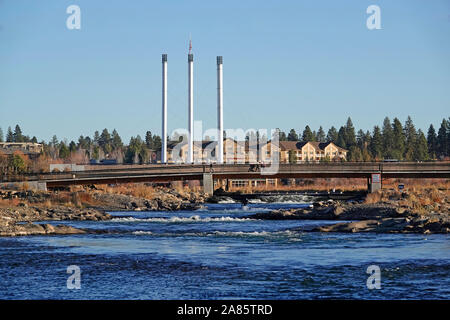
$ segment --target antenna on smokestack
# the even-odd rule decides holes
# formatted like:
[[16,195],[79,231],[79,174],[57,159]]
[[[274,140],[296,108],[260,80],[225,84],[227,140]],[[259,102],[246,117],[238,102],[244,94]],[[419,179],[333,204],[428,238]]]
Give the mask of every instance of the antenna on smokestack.
[[192,54],[192,42],[191,35],[189,35],[189,54]]

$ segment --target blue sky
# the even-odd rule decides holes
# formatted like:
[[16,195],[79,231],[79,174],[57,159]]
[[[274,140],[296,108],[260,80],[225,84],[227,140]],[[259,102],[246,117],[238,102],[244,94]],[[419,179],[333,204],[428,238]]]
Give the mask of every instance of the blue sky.
[[[431,122],[438,126],[443,117],[449,117],[450,95],[450,1],[439,0],[391,1],[370,0],[314,1],[195,1],[157,1],[45,0],[37,1],[15,0],[0,0],[0,127],[6,132],[7,127],[19,123],[25,133],[48,141],[54,133],[60,138],[77,139],[80,134],[92,135],[95,130],[116,128],[127,142],[131,135],[144,134],[147,129],[159,134],[161,118],[161,53],[167,53],[169,61],[169,130],[187,127],[187,56],[189,33],[192,37],[195,60],[195,119],[203,121],[204,129],[216,126],[216,55],[224,56],[224,128],[274,128],[303,130],[307,123],[316,131],[321,124],[326,130],[333,125],[339,128],[350,115],[356,128],[371,129],[386,116],[399,118],[402,122],[411,115],[417,127],[426,130]],[[81,30],[67,30],[66,25],[66,8],[73,3],[81,7]],[[366,9],[371,3],[381,7],[381,30],[368,30],[366,26]]]

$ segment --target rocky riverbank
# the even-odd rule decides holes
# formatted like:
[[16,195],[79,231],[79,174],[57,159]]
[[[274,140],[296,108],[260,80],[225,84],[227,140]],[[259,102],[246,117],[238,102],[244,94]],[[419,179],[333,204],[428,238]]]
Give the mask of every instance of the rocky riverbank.
[[148,197],[138,197],[131,195],[101,192],[94,192],[91,197],[100,204],[94,206],[95,208],[107,211],[165,211],[188,210],[193,210],[201,208],[202,204],[206,202],[207,198],[206,194],[195,192],[179,192],[175,190],[159,188],[161,189],[156,189],[152,195]]
[[77,234],[84,233],[87,231],[63,225],[39,224],[31,223],[35,221],[51,221],[74,220],[80,221],[85,220],[98,221],[111,219],[110,215],[104,212],[93,209],[82,209],[63,207],[57,207],[46,209],[36,206],[29,206],[22,203],[20,206],[11,208],[0,208],[0,236],[15,236],[38,235],[63,234]]
[[[331,201],[316,203],[309,208],[290,210],[276,210],[266,213],[258,213],[250,216],[248,218],[274,220],[343,220],[347,221],[334,224],[310,229],[304,231],[319,232],[364,232],[387,233],[421,233],[425,234],[434,233],[441,233],[446,234],[450,233],[450,203],[448,197],[448,192],[441,192],[438,203],[426,204],[428,211],[424,211],[424,207],[418,207],[414,201],[404,201],[398,198],[399,195],[394,192],[384,191],[388,194],[378,203],[349,203],[337,201]],[[399,197],[407,199],[411,196],[404,193]]]
[[156,188],[151,190],[151,194],[143,193],[142,197],[125,194],[108,192],[104,190],[64,192],[43,192],[4,190],[0,192],[0,236],[17,236],[63,234],[74,234],[85,233],[89,231],[62,225],[42,224],[32,223],[38,221],[54,221],[73,220],[82,221],[86,220],[95,221],[108,220],[112,218],[106,211],[160,211],[193,210],[199,208],[206,200],[206,194],[190,191],[184,192],[163,188]]

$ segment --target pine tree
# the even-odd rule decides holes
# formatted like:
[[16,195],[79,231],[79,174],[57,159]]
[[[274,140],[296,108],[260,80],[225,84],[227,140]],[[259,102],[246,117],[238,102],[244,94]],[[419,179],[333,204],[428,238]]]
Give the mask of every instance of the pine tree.
[[365,140],[366,136],[363,130],[361,128],[357,133],[356,140],[357,142],[357,146],[362,150],[366,147]]
[[7,135],[6,138],[6,142],[14,142],[14,137],[11,127],[8,127]]
[[285,132],[281,131],[279,128],[275,129],[279,132],[279,141],[287,141],[287,137]]
[[76,151],[77,149],[76,143],[73,141],[71,141],[69,145],[69,150],[71,153]]
[[320,142],[325,142],[326,140],[326,136],[324,131],[322,127],[323,126],[320,126],[318,131],[317,132],[317,141]]
[[22,131],[19,125],[16,125],[13,135],[13,141],[16,142],[24,142],[24,138],[22,132]]
[[123,145],[122,139],[121,138],[116,129],[114,129],[112,133],[112,144],[113,150],[117,150],[122,149]]
[[429,160],[429,157],[427,140],[423,132],[419,129],[417,133],[416,143],[414,155],[414,160],[419,161]]
[[0,142],[3,142],[4,141],[4,137],[2,128],[0,126]]
[[449,155],[448,144],[449,144],[448,139],[449,124],[445,118],[441,121],[441,125],[438,131],[437,140],[437,152],[438,156],[443,157],[445,157]]
[[287,137],[287,140],[290,141],[298,141],[298,135],[294,129],[291,129]]
[[412,120],[410,116],[408,116],[407,120],[406,120],[404,128],[405,138],[406,143],[405,144],[405,153],[404,158],[409,161],[414,160],[414,156],[417,137],[417,133],[414,125]]
[[328,131],[326,139],[326,142],[336,142],[338,138],[338,133],[335,127],[333,125]]
[[383,141],[381,131],[379,127],[375,126],[373,130],[373,133],[370,146],[370,150],[372,154],[375,159],[381,159],[382,157],[383,145]]
[[302,136],[302,141],[304,142],[313,141],[314,139],[313,134],[309,126],[307,125],[304,130]]
[[154,135],[153,138],[153,149],[156,150],[161,150],[162,145],[162,141],[160,136],[156,135]]
[[394,158],[394,154],[393,150],[394,140],[393,129],[391,125],[390,119],[386,116],[383,122],[382,134],[383,140],[383,157],[386,159],[390,159]]
[[99,145],[100,135],[98,131],[95,131],[94,134],[93,141],[94,145],[98,146]]
[[350,117],[348,117],[347,122],[345,128],[345,143],[347,148],[349,148],[352,146],[356,145],[356,138],[355,129],[353,125],[352,121]]
[[52,146],[56,148],[58,144],[58,139],[56,135],[53,135],[52,139],[50,143]]
[[398,118],[394,118],[392,126],[393,128],[393,158],[400,160],[402,160],[405,152],[405,144],[406,144],[404,131],[401,123],[399,119]]
[[346,131],[345,127],[341,126],[341,127],[339,130],[335,144],[340,147],[345,149],[346,147],[347,149],[346,138]]
[[147,131],[145,137],[145,141],[147,148],[152,149],[153,149],[153,137],[151,131]]
[[433,125],[431,123],[427,133],[427,140],[428,150],[430,155],[432,159],[435,159],[437,154],[437,150],[438,142],[436,132]]
[[98,140],[98,144],[103,151],[107,154],[111,153],[112,149],[111,142],[111,136],[107,129],[105,127],[102,132]]
[[68,148],[64,142],[61,142],[59,148],[59,157],[63,159],[67,159],[70,155],[70,152]]

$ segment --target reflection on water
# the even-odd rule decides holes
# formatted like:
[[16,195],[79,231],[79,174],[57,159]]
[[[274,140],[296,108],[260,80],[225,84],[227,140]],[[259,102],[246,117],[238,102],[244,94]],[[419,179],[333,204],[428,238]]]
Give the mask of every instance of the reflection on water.
[[[62,222],[73,226],[103,231],[98,234],[38,237],[0,238],[0,299],[240,299],[295,299],[332,298],[397,299],[450,298],[450,262],[449,237],[445,235],[324,234],[304,232],[314,226],[334,222],[330,221],[278,221],[250,219],[249,215],[278,208],[307,206],[307,203],[250,203],[244,207],[236,203],[215,204],[196,211],[164,212],[128,212],[112,213],[115,217],[112,221],[98,222]],[[75,291],[66,289],[67,266],[74,264],[81,268],[82,288]],[[368,290],[366,268],[373,264],[381,266],[382,290]]]

